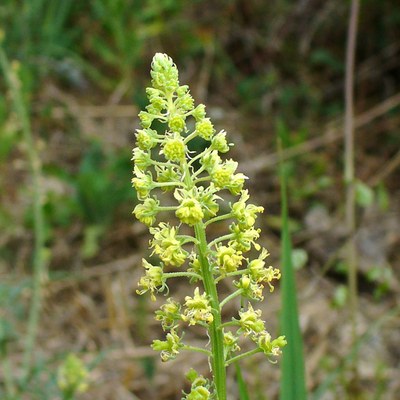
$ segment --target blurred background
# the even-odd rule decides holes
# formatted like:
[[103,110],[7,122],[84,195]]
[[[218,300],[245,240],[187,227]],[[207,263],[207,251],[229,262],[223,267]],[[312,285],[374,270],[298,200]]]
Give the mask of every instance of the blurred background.
[[[135,295],[142,257],[148,256],[148,231],[131,214],[137,200],[130,181],[132,174],[131,156],[138,113],[147,103],[145,89],[149,82],[150,62],[155,52],[167,52],[179,67],[181,84],[188,84],[196,102],[204,102],[217,130],[225,129],[235,146],[230,153],[239,163],[239,170],[249,176],[248,186],[254,202],[266,208],[259,222],[263,230],[262,243],[271,251],[270,264],[279,267],[281,223],[277,144],[278,134],[285,138],[283,154],[288,171],[289,222],[293,243],[292,259],[296,272],[300,324],[303,334],[308,394],[311,399],[398,399],[400,386],[400,318],[399,314],[400,244],[400,6],[397,0],[365,0],[361,2],[356,55],[355,86],[356,245],[359,288],[358,293],[357,343],[352,342],[344,248],[348,240],[345,223],[345,186],[343,180],[343,133],[345,58],[350,1],[334,0],[222,0],[218,1],[150,0],[2,0],[0,6],[1,53],[0,94],[0,399],[60,399],[56,371],[70,353],[76,354],[90,372],[89,387],[78,399],[180,399],[185,383],[184,373],[191,366],[207,372],[206,359],[184,354],[165,366],[148,345],[163,332],[151,312],[161,304]],[[245,363],[242,372],[255,400],[278,399],[280,370],[261,358]],[[280,287],[262,305],[271,334],[279,332]],[[355,358],[358,371],[357,391],[352,389],[349,375]],[[177,297],[186,295],[184,281],[171,288]],[[236,399],[234,376],[230,374],[231,399]],[[187,336],[203,339],[196,330]]]

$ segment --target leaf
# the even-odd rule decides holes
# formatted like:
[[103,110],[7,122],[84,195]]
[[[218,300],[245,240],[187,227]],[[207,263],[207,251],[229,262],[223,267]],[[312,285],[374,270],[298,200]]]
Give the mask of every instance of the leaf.
[[250,400],[250,398],[248,394],[247,386],[243,378],[241,371],[240,366],[238,362],[235,363],[236,376],[239,393],[239,400]]
[[374,200],[374,193],[372,189],[367,185],[361,181],[357,181],[355,186],[356,196],[356,203],[362,207],[366,207],[371,206]]
[[305,380],[303,350],[303,341],[299,325],[298,310],[294,270],[292,262],[292,248],[289,229],[289,224],[287,198],[287,171],[281,159],[279,167],[280,171],[281,195],[282,219],[282,233],[281,256],[282,273],[281,284],[282,305],[281,316],[281,333],[286,336],[288,344],[283,350],[281,367],[282,375],[281,379],[280,396],[280,400],[305,400],[307,397]]
[[303,249],[297,248],[299,249],[293,249],[291,253],[292,265],[294,269],[294,270],[298,270],[302,268],[307,264],[308,260],[308,253]]

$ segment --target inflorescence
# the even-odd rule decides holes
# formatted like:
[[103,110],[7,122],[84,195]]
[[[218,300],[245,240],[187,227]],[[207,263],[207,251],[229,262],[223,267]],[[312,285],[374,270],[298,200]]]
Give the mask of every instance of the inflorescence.
[[[228,144],[225,131],[216,132],[203,104],[195,105],[188,86],[179,84],[178,70],[171,58],[164,54],[157,53],[153,59],[151,69],[152,87],[147,88],[149,104],[139,115],[141,127],[136,133],[136,146],[133,151],[134,175],[132,182],[140,202],[133,211],[137,219],[148,226],[152,237],[150,247],[159,260],[155,266],[143,259],[145,274],[139,281],[138,294],[149,292],[152,300],[159,291],[168,294],[167,280],[186,276],[195,287],[193,294],[186,296],[182,304],[169,297],[156,313],[156,318],[166,333],[165,340],[154,340],[152,347],[160,352],[162,361],[172,360],[183,350],[201,351],[209,356],[214,377],[221,366],[216,359],[223,357],[223,368],[235,361],[261,351],[270,359],[279,355],[286,342],[283,336],[273,339],[266,329],[260,310],[253,309],[250,301],[262,301],[265,284],[272,293],[274,281],[280,278],[280,270],[266,265],[265,260],[270,253],[257,243],[261,232],[255,226],[257,216],[264,208],[248,203],[249,193],[243,188],[246,176],[236,171],[238,163],[231,159],[222,159],[220,155],[228,152],[232,144]],[[221,399],[223,388],[192,371],[187,375],[193,387],[184,399]],[[184,326],[199,325],[205,327],[210,338],[211,349],[200,349],[184,344],[182,339]],[[221,320],[221,310],[230,301],[237,297],[242,298],[241,307],[236,317],[225,323]],[[230,224],[227,233],[210,241],[206,239],[210,225],[227,220]],[[217,287],[223,278],[232,278],[233,292],[224,299],[219,299]],[[255,349],[242,354],[238,343],[241,336],[250,338],[255,344]],[[175,213],[176,224],[171,222],[175,218],[168,218],[168,222],[157,221],[166,212]],[[230,192],[230,198],[236,199],[227,205],[220,192]],[[260,253],[257,258],[250,259],[245,254],[255,250]],[[223,352],[221,356],[215,354],[222,342]],[[203,150],[192,151],[195,147]]]

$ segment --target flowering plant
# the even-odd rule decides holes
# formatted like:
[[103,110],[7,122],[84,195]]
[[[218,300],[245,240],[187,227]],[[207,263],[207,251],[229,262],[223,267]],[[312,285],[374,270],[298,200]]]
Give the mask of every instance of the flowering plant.
[[[284,335],[273,339],[266,329],[259,310],[254,310],[250,302],[263,300],[263,289],[266,284],[273,291],[273,281],[280,278],[280,271],[264,263],[269,252],[257,243],[261,230],[254,227],[258,215],[264,208],[248,203],[249,197],[248,191],[243,188],[246,176],[236,171],[238,163],[230,159],[222,160],[219,154],[228,153],[230,145],[227,141],[225,131],[216,132],[203,104],[195,105],[187,85],[180,85],[177,67],[169,56],[158,53],[153,58],[151,67],[152,87],[146,88],[150,104],[139,115],[142,127],[136,131],[136,146],[133,151],[134,175],[132,182],[140,202],[133,211],[137,219],[147,225],[153,238],[149,244],[161,261],[155,266],[144,260],[145,275],[139,281],[138,294],[150,293],[151,299],[155,301],[155,293],[168,292],[167,280],[185,276],[195,287],[192,295],[185,296],[183,305],[171,298],[156,312],[156,318],[166,333],[165,340],[154,340],[152,348],[161,352],[161,360],[166,361],[173,359],[183,350],[202,352],[208,356],[212,375],[211,381],[191,370],[187,376],[191,383],[191,391],[183,398],[189,400],[204,400],[209,399],[226,400],[226,368],[233,362],[259,352],[265,353],[267,357],[278,356],[286,343]],[[182,338],[184,326],[199,325],[206,329],[210,341],[207,348],[199,348],[185,344]],[[222,309],[229,301],[241,297],[241,306],[236,317],[225,323],[222,319]],[[210,226],[221,221],[230,221],[228,233],[208,241]],[[222,300],[218,293],[218,286],[222,279],[233,277],[233,292]],[[253,350],[242,353],[238,343],[241,336],[247,337],[256,344]],[[174,212],[177,223],[158,221],[164,212]],[[235,199],[227,209],[221,194],[227,190]],[[199,152],[192,151],[194,140],[203,143],[205,149]],[[253,249],[261,253],[257,258],[251,259],[245,255]],[[165,199],[174,199],[174,204],[165,204]],[[162,194],[162,201],[157,196],[157,192]],[[172,196],[165,196],[170,191]]]

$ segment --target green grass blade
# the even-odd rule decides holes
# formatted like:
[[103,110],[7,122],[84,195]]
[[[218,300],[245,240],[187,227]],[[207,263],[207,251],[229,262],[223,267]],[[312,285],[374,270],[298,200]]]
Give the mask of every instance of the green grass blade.
[[236,362],[235,365],[236,376],[238,388],[239,396],[239,400],[250,400],[250,398],[248,394],[247,386],[243,378],[240,367],[238,362]]
[[282,230],[281,259],[282,271],[281,286],[282,300],[281,323],[281,331],[286,337],[288,344],[283,350],[281,368],[282,374],[281,379],[280,396],[280,400],[303,400],[307,399],[305,380],[303,350],[303,343],[299,325],[298,310],[295,279],[291,256],[292,249],[289,230],[288,215],[287,192],[287,170],[285,165],[281,160],[280,167],[282,222]]

